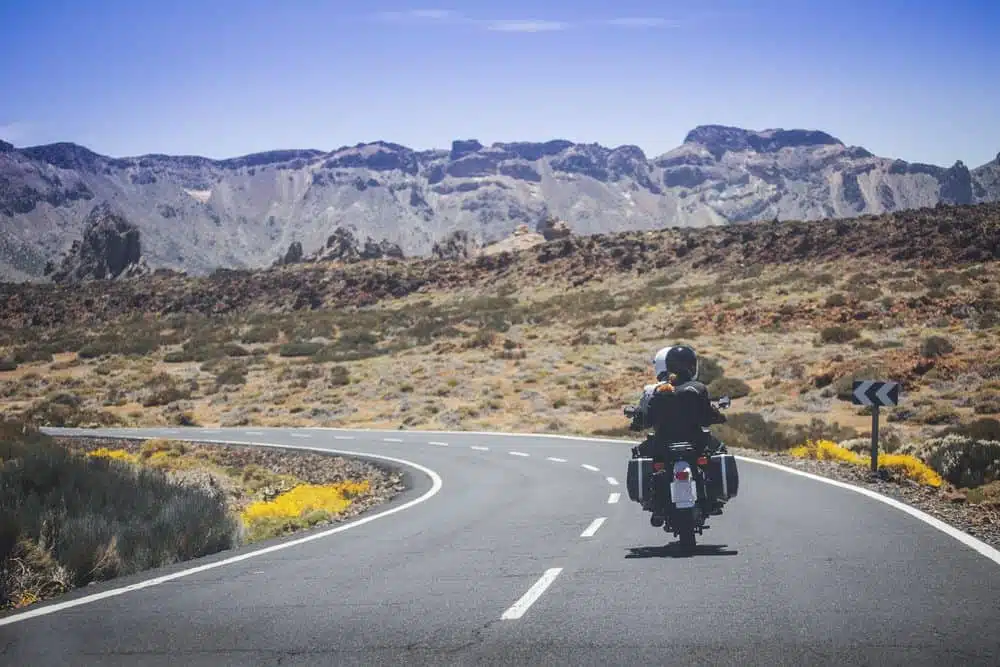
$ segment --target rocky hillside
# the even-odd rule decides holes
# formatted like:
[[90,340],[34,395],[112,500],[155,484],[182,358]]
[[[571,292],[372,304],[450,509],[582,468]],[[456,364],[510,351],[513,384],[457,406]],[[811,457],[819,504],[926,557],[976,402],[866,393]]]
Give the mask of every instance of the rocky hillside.
[[547,219],[561,219],[578,235],[767,220],[841,218],[951,203],[966,204],[1000,200],[1000,159],[970,171],[961,161],[948,168],[879,157],[822,132],[802,130],[751,131],[717,125],[692,129],[680,147],[653,159],[634,146],[606,147],[562,141],[482,144],[475,140],[455,141],[450,150],[419,151],[383,141],[332,150],[284,150],[219,161],[195,156],[152,155],[113,159],[67,143],[19,149],[0,141],[0,279],[42,278],[44,266],[82,238],[87,214],[98,203],[108,201],[141,231],[144,255],[150,266],[204,274],[218,267],[255,268],[268,266],[298,243],[303,257],[324,253],[332,233],[339,228],[412,256],[429,255],[434,247],[463,230],[472,245],[483,246],[510,237],[522,224],[545,236]]
[[[385,257],[366,262],[328,263],[299,263],[253,271],[218,270],[209,276],[179,276],[163,270],[147,279],[71,285],[0,284],[0,337],[31,327],[78,326],[89,328],[126,317],[163,316],[185,313],[208,316],[297,311],[373,305],[383,299],[470,288],[485,289],[504,284],[526,291],[538,286],[566,289],[627,279],[670,266],[678,275],[688,268],[743,273],[768,265],[823,263],[850,258],[859,272],[876,272],[889,263],[940,269],[1000,260],[1000,203],[946,206],[829,221],[806,222],[794,221],[599,235],[533,241],[522,248],[467,256],[458,237],[438,252],[447,259]],[[975,307],[993,312],[1000,306],[992,301]]]

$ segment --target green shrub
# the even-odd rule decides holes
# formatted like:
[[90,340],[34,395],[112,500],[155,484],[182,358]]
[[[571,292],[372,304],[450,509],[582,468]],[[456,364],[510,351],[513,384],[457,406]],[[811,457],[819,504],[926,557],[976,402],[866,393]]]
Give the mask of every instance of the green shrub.
[[247,381],[247,369],[242,366],[233,364],[225,367],[216,374],[215,382],[218,387],[229,385],[244,385]]
[[763,416],[757,413],[737,413],[728,416],[727,423],[711,427],[714,433],[729,446],[768,451],[783,451],[809,440],[830,440],[837,441],[855,438],[858,432],[850,427],[844,427],[837,423],[830,424],[814,417],[807,425],[788,426],[766,420]]
[[739,379],[722,377],[715,380],[707,386],[712,399],[717,399],[727,395],[731,398],[735,399],[747,396],[751,391],[751,387],[745,382]]
[[839,344],[849,342],[860,336],[860,332],[856,328],[838,325],[823,328],[820,334],[820,342],[827,343]]
[[126,356],[146,356],[156,351],[161,346],[157,335],[130,335],[127,331],[116,334],[105,334],[84,344],[78,351],[78,357],[85,359],[96,358],[113,355]]
[[954,351],[954,345],[948,339],[941,336],[931,336],[924,339],[922,342],[920,351],[923,356],[929,358],[935,358],[949,354]]
[[310,357],[318,353],[324,347],[321,343],[305,342],[294,342],[281,345],[279,349],[279,355],[283,357]]
[[766,420],[759,413],[738,413],[727,416],[726,424],[714,426],[713,430],[720,439],[727,444],[733,446],[771,451],[778,451],[786,449],[795,443],[786,435],[780,425]]
[[235,343],[227,343],[222,346],[222,350],[225,355],[229,357],[243,357],[250,356],[250,352],[247,348]]
[[351,379],[350,374],[347,368],[339,365],[336,365],[330,368],[330,377],[329,381],[331,386],[344,386],[350,384]]
[[993,418],[980,418],[966,424],[957,425],[945,429],[942,435],[956,434],[977,440],[981,440],[1000,441],[1000,420]]
[[23,413],[22,417],[25,422],[32,426],[75,427],[83,427],[95,424],[102,426],[113,426],[119,424],[120,420],[112,413],[90,409],[83,406],[83,400],[77,395],[66,392],[56,392],[36,403]]
[[707,386],[724,377],[724,370],[715,358],[708,357],[701,357],[699,361],[699,366],[698,381]]
[[842,293],[837,292],[829,295],[826,299],[824,303],[826,307],[842,307],[848,304],[846,296]]

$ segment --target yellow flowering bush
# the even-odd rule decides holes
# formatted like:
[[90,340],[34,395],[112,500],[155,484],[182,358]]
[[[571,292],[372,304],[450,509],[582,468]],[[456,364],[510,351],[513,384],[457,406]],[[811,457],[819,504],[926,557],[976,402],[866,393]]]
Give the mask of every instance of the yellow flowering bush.
[[89,456],[94,457],[106,458],[125,461],[132,463],[137,463],[139,458],[135,455],[130,453],[126,450],[122,449],[110,449],[102,447],[88,453]]
[[[941,486],[942,482],[940,475],[922,461],[913,456],[897,454],[879,454],[878,461],[879,467],[896,471],[921,484],[937,488]],[[829,440],[809,441],[804,444],[790,449],[788,453],[792,456],[817,460],[831,460],[860,465],[870,465],[870,457],[864,457]]]
[[353,498],[369,489],[369,481],[347,482],[329,485],[300,484],[270,500],[257,501],[246,507],[240,515],[247,527],[249,541],[263,539],[305,526],[311,526],[333,517],[348,508]]
[[862,464],[866,461],[853,451],[842,447],[833,441],[825,440],[814,441],[810,440],[804,444],[793,448],[789,452],[792,456],[817,460],[831,460],[858,464]]
[[941,486],[943,481],[939,474],[920,460],[910,455],[892,454],[880,454],[878,458],[879,467],[883,467],[901,472],[906,476],[921,484],[937,488]]

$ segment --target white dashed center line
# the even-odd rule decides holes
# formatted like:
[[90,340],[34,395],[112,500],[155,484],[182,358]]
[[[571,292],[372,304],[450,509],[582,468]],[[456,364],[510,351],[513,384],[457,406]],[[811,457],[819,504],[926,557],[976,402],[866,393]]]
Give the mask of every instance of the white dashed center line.
[[246,431],[246,434],[250,435],[259,436],[264,434],[260,431]]
[[445,442],[431,441],[429,441],[428,444],[436,446],[440,446],[445,447],[449,446],[449,444]]
[[511,455],[525,457],[531,456],[529,454],[521,452],[511,451],[513,452],[509,452]]
[[550,568],[541,577],[518,601],[504,612],[501,618],[504,620],[512,620],[521,618],[524,614],[531,606],[544,592],[553,582],[563,569],[561,568]]
[[595,519],[581,534],[580,537],[592,537],[606,520],[605,517]]
[[290,433],[291,437],[302,438],[311,438],[311,435],[307,434],[297,433]]
[[607,482],[611,485],[618,485],[618,481],[613,477],[607,477]]
[[383,440],[386,442],[390,442],[399,443],[403,442],[403,440],[395,438],[384,438]]
[[562,463],[567,462],[567,460],[565,459],[554,457],[548,457],[547,460]]
[[613,504],[617,503],[620,497],[620,493],[611,493],[608,500],[608,504]]
[[582,467],[588,470],[593,471],[599,471],[599,468],[596,467],[592,465],[586,464],[582,464]]
[[355,438],[352,436],[346,436],[336,435],[335,434],[334,439],[339,440],[352,440]]
[[479,451],[489,451],[489,448],[484,446],[470,446],[471,449]]

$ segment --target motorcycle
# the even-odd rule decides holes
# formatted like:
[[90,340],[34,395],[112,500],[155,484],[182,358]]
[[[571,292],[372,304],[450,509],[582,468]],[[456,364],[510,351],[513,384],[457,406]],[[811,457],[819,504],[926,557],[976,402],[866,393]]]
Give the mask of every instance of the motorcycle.
[[[709,527],[706,522],[709,515],[722,515],[722,504],[737,495],[739,480],[735,457],[724,451],[708,457],[700,453],[694,442],[671,442],[666,445],[663,460],[639,456],[638,447],[632,448],[632,457],[629,461],[626,479],[630,500],[640,504],[644,510],[652,513],[650,524],[678,537],[682,549],[689,551],[696,546],[696,537]],[[730,407],[731,399],[725,395],[715,405],[720,410]],[[623,411],[630,419],[637,414],[638,408],[630,406]],[[703,428],[707,435],[710,429]]]

